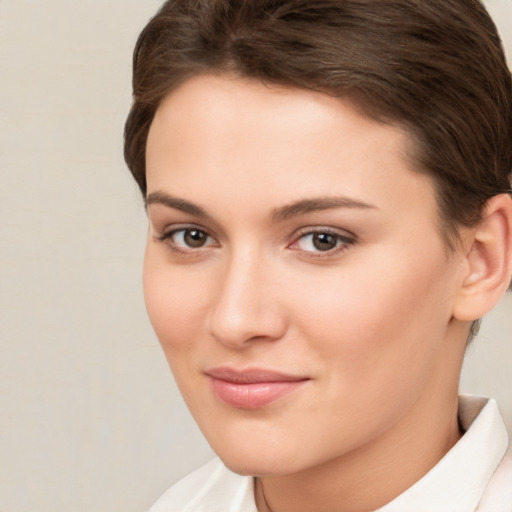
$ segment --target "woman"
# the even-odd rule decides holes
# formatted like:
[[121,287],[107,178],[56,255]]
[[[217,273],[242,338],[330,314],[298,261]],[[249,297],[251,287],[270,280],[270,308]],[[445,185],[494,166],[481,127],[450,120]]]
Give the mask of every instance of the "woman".
[[185,401],[218,458],[172,487],[155,505],[151,512],[197,511],[288,512],[512,510],[512,468],[507,435],[494,401],[458,396],[458,381],[466,344],[478,328],[478,319],[492,309],[509,286],[512,274],[512,84],[496,30],[481,4],[475,0],[244,0],[173,0],[166,2],[140,35],[134,58],[134,101],[125,129],[125,157],[148,205],[149,230],[144,270],[144,289],[149,315]]

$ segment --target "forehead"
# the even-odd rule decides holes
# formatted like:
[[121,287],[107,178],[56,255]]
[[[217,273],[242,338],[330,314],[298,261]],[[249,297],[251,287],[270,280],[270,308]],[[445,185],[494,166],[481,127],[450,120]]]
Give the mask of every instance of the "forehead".
[[[282,138],[291,142],[298,148],[297,141],[312,139],[318,132],[332,129],[333,136],[341,127],[339,123],[349,125],[354,139],[358,138],[362,143],[377,138],[389,144],[396,142],[396,149],[404,152],[409,143],[409,137],[405,130],[393,125],[377,122],[362,113],[362,109],[347,99],[336,98],[322,93],[304,89],[263,83],[249,78],[224,76],[207,74],[196,76],[184,82],[165,97],[157,110],[150,133],[159,125],[168,127],[179,122],[182,131],[192,128],[199,137],[204,132],[210,139],[214,138],[221,126],[228,127],[237,124],[237,128],[243,128],[238,134],[238,138],[246,140],[249,135],[262,135],[262,130],[271,135],[270,126],[274,131],[279,130]],[[200,119],[201,126],[196,125]]]
[[178,195],[196,196],[208,200],[208,190],[198,190],[196,185],[201,184],[210,191],[213,198],[222,197],[231,202],[239,200],[244,209],[255,198],[270,200],[280,204],[311,196],[325,196],[333,193],[356,197],[386,209],[400,203],[404,208],[421,198],[429,205],[427,212],[435,212],[435,200],[431,179],[414,170],[407,156],[411,145],[409,136],[402,128],[377,122],[365,116],[349,102],[315,92],[293,88],[269,86],[254,80],[203,75],[187,81],[167,96],[158,109],[149,133],[147,149],[147,169],[148,191],[166,190]]

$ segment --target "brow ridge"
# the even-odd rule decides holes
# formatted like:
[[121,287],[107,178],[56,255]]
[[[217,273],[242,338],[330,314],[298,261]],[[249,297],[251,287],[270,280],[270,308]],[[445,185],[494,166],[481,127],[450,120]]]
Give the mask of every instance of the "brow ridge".
[[376,206],[357,200],[348,197],[329,196],[317,198],[304,199],[276,209],[272,213],[271,217],[273,222],[279,222],[287,220],[291,218],[309,213],[314,212],[338,208],[376,209]]
[[[282,222],[298,216],[313,212],[339,208],[344,208],[375,209],[375,206],[352,198],[340,196],[329,196],[315,198],[303,199],[273,210],[271,214],[271,222],[276,223]],[[145,199],[145,208],[152,204],[160,204],[170,208],[176,209],[195,216],[203,218],[208,218],[211,216],[203,208],[189,201],[180,198],[174,197],[162,191],[156,191],[149,194]]]
[[189,201],[174,197],[162,191],[156,191],[149,194],[145,199],[145,208],[152,204],[159,204],[199,217],[205,218],[209,217],[206,211],[201,207]]

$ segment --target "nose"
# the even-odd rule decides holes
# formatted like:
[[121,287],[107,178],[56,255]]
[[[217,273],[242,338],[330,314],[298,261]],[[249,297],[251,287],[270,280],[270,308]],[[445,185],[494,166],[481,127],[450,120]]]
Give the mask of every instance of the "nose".
[[287,320],[280,302],[280,296],[283,291],[278,279],[274,277],[269,265],[265,265],[261,258],[254,254],[246,254],[242,256],[233,255],[218,278],[214,302],[211,306],[209,324],[210,334],[220,343],[227,347],[239,349],[257,341],[276,341],[283,336],[287,328]]

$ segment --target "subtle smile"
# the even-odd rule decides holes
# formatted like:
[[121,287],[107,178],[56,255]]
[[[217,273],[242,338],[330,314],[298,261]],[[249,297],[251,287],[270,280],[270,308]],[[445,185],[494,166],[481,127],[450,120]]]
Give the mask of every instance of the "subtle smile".
[[290,375],[257,368],[242,370],[236,370],[226,367],[218,367],[205,372],[210,379],[212,389],[217,398],[231,406],[242,409],[257,409],[268,405],[292,392],[310,380],[306,377]]

